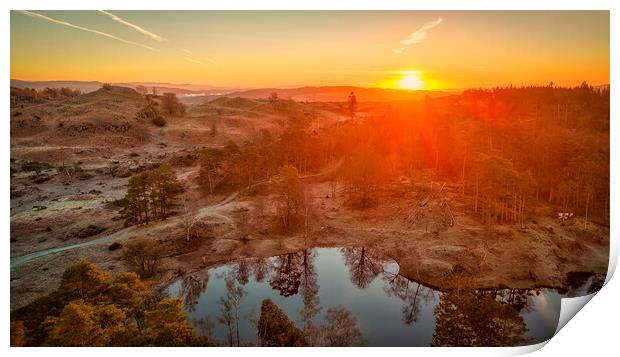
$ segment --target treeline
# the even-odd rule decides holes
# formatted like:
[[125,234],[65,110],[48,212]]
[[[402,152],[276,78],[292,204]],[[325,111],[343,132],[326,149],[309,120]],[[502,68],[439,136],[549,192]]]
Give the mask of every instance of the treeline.
[[467,207],[484,219],[502,223],[523,223],[529,206],[534,199],[549,203],[564,212],[573,212],[589,219],[594,218],[607,223],[609,215],[609,90],[594,88],[584,84],[576,88],[538,87],[514,87],[467,91],[461,95],[444,98],[428,98],[419,102],[393,103],[375,108],[371,118],[362,123],[339,127],[332,135],[337,135],[336,155],[345,157],[343,180],[364,207],[383,182],[402,174],[414,178],[420,169],[433,169],[439,179],[459,183],[462,196],[469,198]]
[[[597,89],[584,84],[574,88],[557,88],[550,85],[545,87],[499,88],[492,91],[467,93],[461,106],[469,109],[465,111],[466,116],[483,124],[476,130],[464,130],[470,138],[460,145],[471,148],[469,154],[463,154],[463,164],[462,185],[473,196],[479,188],[480,171],[485,171],[483,187],[487,192],[486,206],[498,206],[503,213],[495,213],[495,218],[506,222],[506,215],[519,210],[519,205],[507,210],[508,201],[521,198],[523,206],[531,198],[553,204],[560,212],[573,212],[584,217],[586,222],[593,217],[607,223],[609,215],[609,120],[609,88]],[[503,159],[507,160],[499,170],[496,163]],[[471,163],[468,171],[467,160]]]
[[433,170],[436,180],[454,183],[459,186],[467,210],[477,215],[485,222],[525,225],[527,213],[535,201],[551,204],[559,211],[572,212],[586,218],[584,222],[594,219],[600,222],[609,222],[609,91],[607,87],[595,88],[585,84],[572,88],[549,86],[496,88],[488,90],[469,90],[459,95],[416,101],[368,104],[363,107],[368,116],[327,125],[317,125],[316,114],[295,112],[293,106],[284,130],[280,134],[261,130],[254,139],[239,146],[231,142],[222,148],[209,148],[202,152],[199,182],[207,194],[228,186],[237,188],[248,186],[276,175],[280,167],[291,164],[301,175],[343,160],[340,169],[332,176],[334,191],[336,183],[343,186],[350,202],[365,207],[376,202],[386,184],[403,175],[411,178],[413,183],[419,182],[421,170]]
[[168,299],[160,300],[149,292],[149,284],[132,272],[123,273],[115,277],[99,270],[88,261],[81,261],[66,268],[58,288],[48,295],[38,299],[11,314],[11,346],[208,346],[213,345],[207,339],[197,334],[187,320],[183,311],[182,302],[178,299]]
[[230,141],[223,148],[204,148],[201,153],[199,183],[206,193],[213,193],[216,189],[229,188],[238,188],[248,186],[269,178],[277,174],[280,167],[287,165],[292,165],[301,173],[319,169],[328,163],[330,158],[320,154],[327,147],[317,133],[309,131],[310,118],[298,113],[291,116],[285,129],[277,136],[267,130],[260,130],[252,140],[246,141],[240,145]]
[[170,213],[170,209],[174,206],[176,197],[181,193],[182,189],[177,179],[176,175],[169,165],[164,164],[155,169],[149,170],[134,176],[129,179],[127,193],[123,200],[123,212],[129,223],[136,224],[147,224],[151,221],[161,219],[165,219]]

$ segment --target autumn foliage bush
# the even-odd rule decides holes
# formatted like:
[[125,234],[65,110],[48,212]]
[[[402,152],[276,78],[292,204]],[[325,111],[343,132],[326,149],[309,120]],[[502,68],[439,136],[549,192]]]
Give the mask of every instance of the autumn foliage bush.
[[42,297],[12,313],[11,320],[11,346],[203,346],[210,345],[209,340],[197,335],[185,317],[181,301],[177,299],[167,299],[158,301],[149,293],[149,284],[141,279],[133,272],[122,273],[114,277],[97,269],[93,264],[83,260],[65,269],[59,287],[49,295]]
[[269,299],[266,299],[262,302],[260,318],[257,325],[260,346],[277,347],[296,347],[309,346],[302,332],[294,326],[283,311]]

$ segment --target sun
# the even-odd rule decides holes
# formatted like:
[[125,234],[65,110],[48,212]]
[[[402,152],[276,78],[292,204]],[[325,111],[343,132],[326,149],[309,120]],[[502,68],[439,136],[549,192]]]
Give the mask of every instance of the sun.
[[410,90],[418,90],[423,88],[424,87],[424,83],[416,73],[409,73],[405,75],[398,81],[398,86],[403,89]]

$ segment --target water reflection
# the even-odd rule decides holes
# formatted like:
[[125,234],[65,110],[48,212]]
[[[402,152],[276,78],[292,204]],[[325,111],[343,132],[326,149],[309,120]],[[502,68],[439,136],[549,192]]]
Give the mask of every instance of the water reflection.
[[439,302],[435,307],[436,325],[432,341],[432,346],[508,346],[523,345],[532,339],[524,336],[528,329],[523,318],[512,305],[499,301],[490,294],[473,290],[473,275],[458,265],[442,278],[442,294]]
[[272,288],[279,291],[280,295],[286,297],[297,294],[301,283],[301,258],[298,253],[293,253],[291,254],[286,254],[275,257],[275,273],[270,282]]
[[427,287],[419,283],[410,280],[398,274],[387,273],[383,276],[386,283],[384,289],[388,296],[395,296],[403,301],[402,312],[403,317],[402,318],[403,322],[408,325],[418,321],[418,316],[423,306],[426,306],[434,300],[433,289]]
[[312,331],[316,330],[313,320],[321,311],[318,280],[318,276],[314,267],[314,261],[316,256],[316,252],[310,249],[306,249],[300,252],[302,258],[301,271],[301,292],[303,303],[303,307],[299,310],[299,314],[302,325],[302,331],[308,334]]
[[[232,273],[225,276],[226,295],[221,297],[218,302],[220,314],[218,318],[218,322],[227,327],[227,340],[229,346],[234,346],[235,341],[237,346],[241,346],[240,331],[240,318],[239,313],[242,301],[246,294],[243,286],[248,282],[245,280],[239,280],[239,276],[234,269],[230,272]],[[241,281],[246,281],[242,285]],[[250,278],[245,275],[244,278]],[[240,285],[237,284],[238,281]]]
[[366,288],[376,277],[384,271],[382,264],[385,261],[374,251],[364,247],[348,247],[340,249],[344,258],[344,262],[349,268],[350,279],[355,285],[362,289]]
[[326,322],[324,325],[310,333],[312,345],[319,346],[341,347],[362,346],[366,345],[366,340],[359,328],[356,319],[352,313],[343,307],[335,307],[327,310],[326,317]]
[[594,293],[601,289],[604,283],[606,276],[603,274],[594,274],[586,272],[572,272],[567,275],[567,283],[564,289],[560,290],[562,294],[568,297],[575,297]]
[[183,278],[181,284],[180,295],[179,297],[183,300],[186,310],[190,312],[194,311],[199,298],[206,290],[209,278],[209,272],[207,269],[195,272],[188,275]]
[[194,273],[172,284],[168,289],[169,295],[183,298],[187,315],[198,330],[223,345],[258,345],[257,324],[261,315],[261,303],[267,299],[283,313],[300,332],[309,346],[350,346],[359,345],[382,346],[503,346],[542,342],[552,336],[558,321],[561,296],[585,293],[599,286],[600,277],[592,276],[574,278],[565,291],[547,289],[525,290],[511,289],[473,290],[472,275],[457,266],[445,276],[440,291],[400,276],[398,264],[367,247],[345,247],[341,248],[313,248],[269,258],[239,260],[225,265]]

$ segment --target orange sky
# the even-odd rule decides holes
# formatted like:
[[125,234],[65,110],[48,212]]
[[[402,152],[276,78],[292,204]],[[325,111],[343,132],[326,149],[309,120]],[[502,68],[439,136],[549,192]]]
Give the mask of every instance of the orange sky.
[[546,84],[551,81],[560,85],[576,85],[584,81],[593,84],[609,84],[609,13],[605,11],[461,11],[316,11],[302,12],[280,11],[107,11],[11,11],[11,78],[26,80],[94,80],[112,82],[138,81],[207,84],[220,86],[275,87],[310,85],[346,85],[416,89],[439,89],[493,86],[497,85]]

